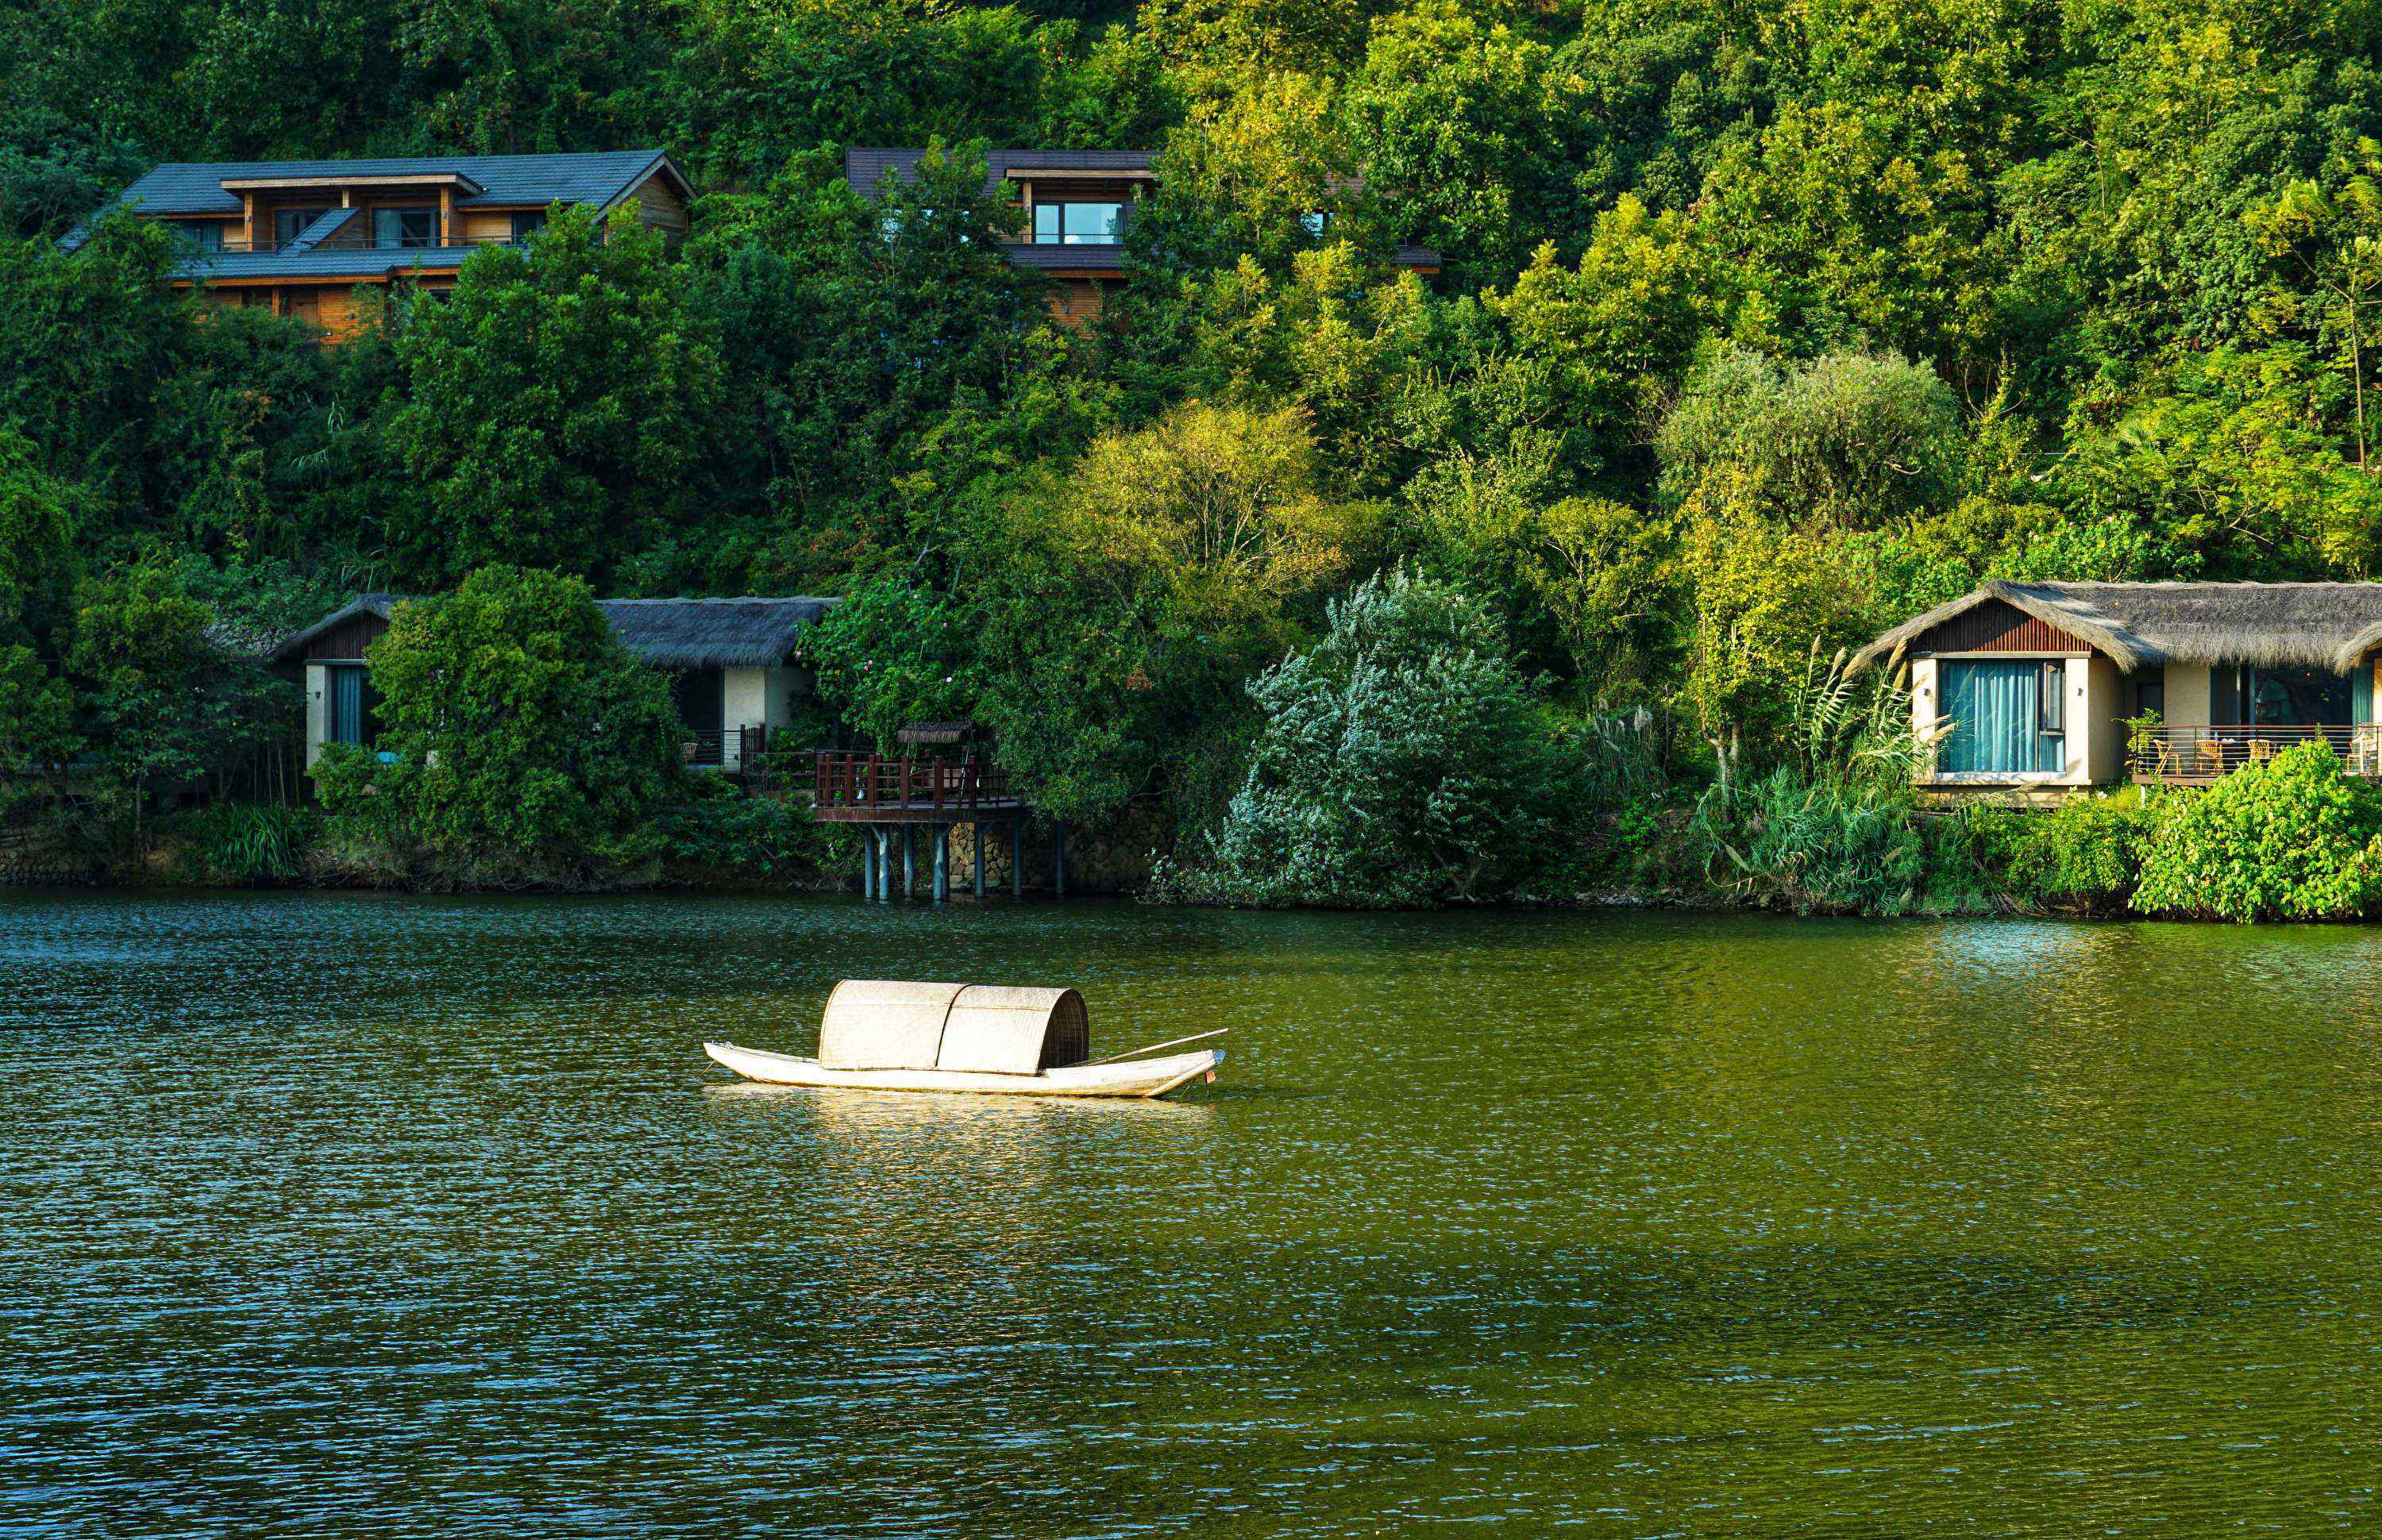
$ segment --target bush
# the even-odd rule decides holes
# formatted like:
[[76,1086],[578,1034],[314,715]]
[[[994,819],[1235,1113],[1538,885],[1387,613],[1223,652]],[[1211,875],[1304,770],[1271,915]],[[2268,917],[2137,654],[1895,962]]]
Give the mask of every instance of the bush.
[[836,867],[856,843],[853,837],[817,821],[804,805],[746,793],[722,777],[689,776],[686,793],[665,809],[657,821],[661,860],[719,871],[738,872],[773,882],[807,882]]
[[1572,780],[1566,757],[1542,722],[1529,685],[1512,664],[1504,629],[1485,606],[1449,587],[1404,574],[1370,580],[1330,607],[1330,632],[1308,653],[1285,660],[1249,687],[1264,718],[1246,777],[1215,842],[1213,869],[1197,875],[1162,872],[1160,883],[1182,895],[1241,902],[1384,907],[1475,899],[1511,892],[1544,858],[1561,790]]
[[2247,766],[2196,795],[2179,796],[2164,810],[2143,849],[2141,879],[2130,902],[2140,911],[2209,916],[2246,923],[2265,918],[2305,920],[2354,917],[2382,902],[2382,788],[2351,777],[2327,744],[2310,741],[2286,750],[2266,764]]
[[2013,899],[2025,907],[2121,908],[2138,882],[2143,848],[2157,822],[2156,809],[2146,802],[2139,788],[2069,800],[2047,813],[1980,808],[1969,819],[1980,866]]
[[660,853],[654,818],[685,787],[680,730],[663,678],[623,649],[582,581],[534,569],[487,568],[473,575],[452,597],[402,604],[371,655],[386,727],[377,755],[327,748],[313,770],[337,840],[372,872],[402,871],[411,882],[437,886],[592,886],[620,881]]
[[276,805],[222,804],[196,810],[175,829],[184,842],[175,874],[187,881],[253,885],[290,883],[304,877],[310,855],[321,833],[320,819],[312,810]]
[[1899,915],[1919,908],[1928,874],[1928,850],[1907,794],[1896,796],[1836,779],[1810,779],[1794,769],[1782,768],[1747,785],[1723,780],[1700,805],[1694,831],[1708,853],[1707,874],[1721,890],[1742,900],[1808,911]]

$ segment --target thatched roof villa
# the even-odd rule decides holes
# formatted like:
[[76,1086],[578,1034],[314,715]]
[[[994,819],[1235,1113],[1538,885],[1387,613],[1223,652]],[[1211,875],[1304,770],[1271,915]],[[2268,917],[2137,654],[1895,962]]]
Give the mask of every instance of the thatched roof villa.
[[[623,645],[646,662],[674,674],[673,691],[687,735],[689,764],[735,772],[744,767],[765,746],[769,732],[789,723],[797,701],[814,692],[813,676],[794,660],[802,636],[840,601],[832,598],[749,596],[611,600],[597,604]],[[406,595],[367,593],[283,641],[268,655],[270,661],[304,667],[307,706],[306,761],[311,766],[325,742],[366,744],[377,735],[365,655]]]
[[2377,667],[2382,667],[2382,583],[1992,583],[1888,630],[1857,656],[1864,666],[1900,657],[1909,664],[1914,725],[1924,733],[1945,732],[1923,784],[1941,793],[1982,790],[2046,796],[2123,780],[2207,781],[2312,738],[2328,741],[2358,775],[2382,775],[2382,733],[2374,710]]

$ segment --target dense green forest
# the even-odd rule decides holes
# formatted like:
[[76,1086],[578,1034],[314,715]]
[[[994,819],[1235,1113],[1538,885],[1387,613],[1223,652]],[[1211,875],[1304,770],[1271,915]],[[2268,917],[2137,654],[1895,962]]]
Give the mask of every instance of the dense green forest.
[[[1558,5],[1200,0],[972,6],[915,0],[13,0],[0,111],[0,751],[21,763],[71,740],[129,784],[220,769],[288,710],[219,659],[364,587],[438,593],[490,564],[559,569],[601,593],[846,593],[817,652],[828,694],[864,737],[915,716],[983,718],[1041,808],[1093,825],[1138,801],[1176,832],[1214,828],[1272,728],[1250,682],[1325,635],[1330,606],[1380,573],[1435,585],[1467,607],[1433,634],[1494,635],[1547,736],[1585,738],[1642,706],[1667,727],[1666,756],[1786,766],[1808,660],[1994,575],[2085,579],[2371,577],[2382,536],[2364,385],[2382,304],[2382,7],[2364,0],[1638,0]],[[400,308],[386,330],[325,351],[296,323],[238,311],[201,323],[168,287],[164,237],[115,218],[72,254],[53,243],[153,160],[665,146],[702,192],[684,247],[560,219],[531,249],[475,254],[451,303]],[[983,191],[986,145],[1156,148],[1160,189],[1130,228],[1131,276],[1095,328],[1061,326],[992,239],[1012,216]],[[942,149],[886,219],[842,183],[843,146],[929,143]],[[1430,280],[1389,262],[1407,240],[1443,254]]]

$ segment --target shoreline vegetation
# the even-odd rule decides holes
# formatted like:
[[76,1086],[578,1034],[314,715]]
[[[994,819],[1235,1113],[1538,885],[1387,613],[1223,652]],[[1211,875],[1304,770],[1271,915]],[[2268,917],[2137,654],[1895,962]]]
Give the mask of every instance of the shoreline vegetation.
[[[2344,0],[2027,6],[1641,0],[1583,7],[1412,0],[1322,8],[1296,0],[517,6],[478,31],[390,0],[322,0],[299,18],[223,0],[176,0],[169,24],[127,28],[105,6],[36,6],[0,82],[0,863],[23,869],[464,889],[595,889],[705,872],[802,886],[859,863],[786,797],[687,774],[664,677],[611,646],[593,599],[815,594],[841,600],[801,644],[820,709],[770,741],[890,750],[904,722],[975,723],[1024,804],[1156,902],[1412,907],[1613,894],[1872,914],[2028,909],[2302,920],[2375,913],[2378,792],[2310,749],[2196,789],[2091,798],[2045,813],[1922,810],[1896,668],[1848,678],[1834,659],[1985,581],[2372,581],[2382,570],[2382,461],[2369,440],[2382,284],[2382,22]],[[400,276],[368,291],[335,343],[117,196],[154,165],[652,147],[686,175],[686,233],[563,203],[463,259],[449,291]],[[257,662],[272,642],[363,593],[412,595],[370,666],[382,740],[304,767],[301,688]],[[1148,152],[1135,198],[1079,205],[1116,246],[1095,290],[1053,288],[1006,164],[1036,150]],[[902,146],[904,172],[855,188],[845,152]]]

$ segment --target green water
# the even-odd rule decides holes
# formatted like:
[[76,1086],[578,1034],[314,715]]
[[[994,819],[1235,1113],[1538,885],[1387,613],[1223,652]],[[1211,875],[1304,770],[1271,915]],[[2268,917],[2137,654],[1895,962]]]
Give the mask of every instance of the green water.
[[[2375,1194],[2382,1103],[2382,933],[1998,923],[1896,925],[1650,915],[1260,916],[1080,906],[935,911],[773,899],[424,900],[365,897],[0,898],[0,1534],[1365,1535],[1479,1532],[1613,1535],[2368,1534],[2382,1526],[2382,1228]],[[804,1050],[828,987],[841,975],[1075,982],[1090,998],[1096,1051],[1229,1023],[1226,1080],[1182,1104],[1061,1105],[740,1089],[699,1053],[705,1036]]]

